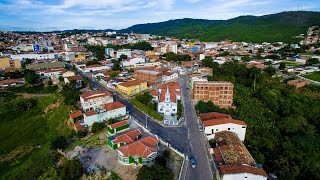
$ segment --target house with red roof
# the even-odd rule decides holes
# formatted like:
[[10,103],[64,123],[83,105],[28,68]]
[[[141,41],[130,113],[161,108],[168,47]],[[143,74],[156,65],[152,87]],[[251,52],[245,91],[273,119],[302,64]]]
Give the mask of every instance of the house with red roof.
[[259,168],[257,164],[247,149],[239,138],[234,132],[226,131],[221,131],[216,134],[215,138],[216,144],[216,148],[213,149],[214,160],[216,164],[219,171],[219,175],[221,180],[236,180],[240,179],[255,180],[267,180],[267,174],[260,166]]
[[108,125],[107,130],[108,128],[108,133],[112,135],[116,134],[117,133],[125,130],[129,128],[129,124],[128,120],[123,120],[125,121],[122,121]]
[[137,140],[138,140],[142,133],[141,132],[139,129],[137,129],[115,136],[116,137],[112,136],[108,138],[108,146],[115,150],[122,146],[132,143]]
[[213,139],[215,138],[215,134],[222,131],[230,131],[236,133],[238,137],[239,137],[241,141],[244,141],[247,127],[246,123],[243,121],[233,119],[230,115],[214,112],[208,112],[210,113],[201,114],[200,117],[201,120],[204,128],[204,132],[209,140]]
[[120,163],[125,165],[136,164],[145,165],[149,164],[154,161],[158,153],[158,146],[159,140],[157,136],[149,136],[142,138],[139,140],[124,146],[121,146],[118,150],[118,159]]
[[123,104],[119,102],[115,101],[110,103],[100,105],[100,106],[95,108],[95,110],[88,111],[84,113],[83,112],[83,116],[84,124],[85,124],[91,127],[94,122],[102,122],[112,118],[117,118],[124,117],[126,114],[126,106]]
[[81,88],[82,86],[82,84],[83,80],[81,76],[77,75],[73,76],[64,77],[64,84],[67,84],[73,81],[75,82],[75,86],[77,86],[74,88]]
[[113,102],[113,98],[111,94],[110,93],[105,91],[98,90],[96,91],[91,91],[84,93],[80,95],[80,100],[81,106],[83,111],[92,111],[104,104]]

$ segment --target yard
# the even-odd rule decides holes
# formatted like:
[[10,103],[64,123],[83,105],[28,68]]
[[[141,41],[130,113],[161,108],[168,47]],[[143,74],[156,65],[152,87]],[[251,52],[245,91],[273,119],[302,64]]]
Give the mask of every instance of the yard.
[[320,82],[320,72],[315,72],[315,73],[304,75],[303,77],[316,81]]
[[283,61],[281,62],[285,63],[286,66],[291,66],[296,67],[302,65],[302,64],[297,62],[291,61]]
[[[53,139],[60,135],[66,136],[71,134],[71,131],[65,126],[64,122],[67,118],[70,107],[58,102],[58,97],[55,95],[51,95],[47,96],[43,96],[37,97],[38,101],[35,107],[32,108],[28,111],[20,112],[13,114],[9,114],[5,117],[1,116],[0,125],[0,179],[32,179],[42,174],[48,167],[53,166],[54,153],[51,153],[50,148],[50,144]],[[0,106],[0,111],[3,110],[4,106]],[[57,104],[57,106],[52,107],[52,104]],[[5,97],[5,101],[10,98]]]

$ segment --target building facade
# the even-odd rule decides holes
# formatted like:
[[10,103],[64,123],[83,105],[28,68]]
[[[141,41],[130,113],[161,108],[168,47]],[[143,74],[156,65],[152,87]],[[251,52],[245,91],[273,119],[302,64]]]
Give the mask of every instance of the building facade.
[[112,95],[106,92],[102,91],[91,91],[84,93],[80,95],[80,101],[82,109],[82,110],[86,112],[87,111],[94,110],[98,107],[99,107],[103,104],[109,103],[113,102],[113,98]]
[[161,84],[162,82],[162,73],[158,72],[159,71],[145,70],[136,70],[133,75],[134,78],[137,79],[141,80],[146,81],[150,84],[148,85],[154,85]]
[[131,80],[133,81],[122,82],[124,83],[119,83],[116,87],[116,91],[126,96],[130,96],[135,95],[148,89],[148,86],[146,81],[138,80]]
[[193,85],[193,98],[196,102],[201,100],[206,102],[211,101],[217,106],[221,108],[231,108],[233,103],[233,90],[234,86],[233,83],[229,82],[217,81],[195,81]]
[[18,60],[10,60],[10,58],[8,57],[2,57],[4,58],[0,58],[0,69],[6,70],[7,69],[15,70],[16,69],[20,69],[21,67],[21,62]]

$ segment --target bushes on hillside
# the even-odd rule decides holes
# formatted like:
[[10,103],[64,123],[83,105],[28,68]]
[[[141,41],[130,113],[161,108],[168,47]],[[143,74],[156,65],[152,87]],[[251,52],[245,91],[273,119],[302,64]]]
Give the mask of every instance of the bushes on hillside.
[[84,171],[82,165],[81,167],[81,163],[77,160],[65,160],[61,169],[60,170],[60,176],[62,179],[63,180],[78,180],[82,176]]
[[105,128],[107,126],[103,123],[96,122],[94,123],[93,123],[92,127],[91,132],[94,133],[98,132]]

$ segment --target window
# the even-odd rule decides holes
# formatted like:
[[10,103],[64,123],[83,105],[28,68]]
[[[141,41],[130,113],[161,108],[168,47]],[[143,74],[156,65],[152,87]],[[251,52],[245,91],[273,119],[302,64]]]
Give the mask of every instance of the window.
[[218,129],[215,130],[218,131]]
[[230,130],[230,128],[227,129]]

